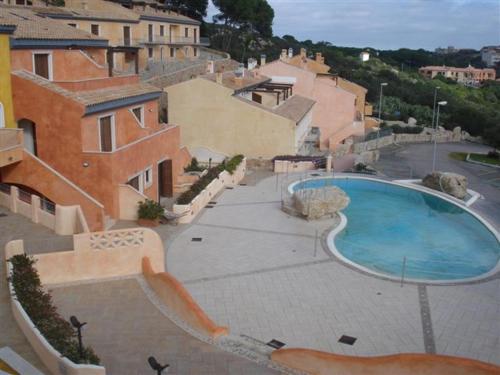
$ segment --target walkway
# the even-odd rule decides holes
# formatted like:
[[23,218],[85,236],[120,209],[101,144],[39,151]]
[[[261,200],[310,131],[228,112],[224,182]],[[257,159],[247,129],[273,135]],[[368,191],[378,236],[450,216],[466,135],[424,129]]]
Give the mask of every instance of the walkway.
[[135,278],[90,284],[52,288],[52,294],[62,316],[66,318],[75,314],[79,319],[88,323],[83,332],[85,344],[90,344],[98,354],[109,375],[144,375],[152,372],[147,362],[147,358],[152,355],[162,364],[166,363],[170,364],[169,375],[222,375],[227,374],[256,375],[278,374],[279,373],[205,343],[191,336],[167,319],[148,299]]
[[[206,312],[219,324],[230,326],[233,332],[241,332],[262,341],[277,339],[292,347],[303,347],[355,355],[376,355],[406,352],[433,352],[475,358],[500,364],[500,326],[498,318],[500,314],[500,279],[471,285],[443,286],[427,286],[405,285],[368,276],[342,265],[319,245],[315,252],[315,232],[323,233],[332,224],[327,221],[315,225],[287,215],[280,211],[281,178],[269,177],[259,182],[225,191],[216,201],[215,207],[204,211],[199,219],[176,237],[167,250],[167,269],[181,280]],[[351,346],[337,342],[342,335],[357,337],[357,341]],[[191,241],[195,237],[202,237],[201,242]]]

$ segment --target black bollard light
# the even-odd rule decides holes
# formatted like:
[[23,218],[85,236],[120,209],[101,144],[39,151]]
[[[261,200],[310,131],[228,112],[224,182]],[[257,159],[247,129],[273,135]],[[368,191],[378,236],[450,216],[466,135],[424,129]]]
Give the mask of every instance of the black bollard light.
[[78,338],[79,350],[79,355],[81,360],[83,360],[83,350],[82,337],[81,330],[83,326],[87,324],[86,322],[81,323],[76,317],[77,316],[70,316],[70,321],[73,326],[73,327],[77,329]]
[[157,372],[157,375],[161,375],[164,370],[169,368],[169,364],[163,365],[162,365],[152,356],[151,356],[148,358],[148,362],[151,368]]

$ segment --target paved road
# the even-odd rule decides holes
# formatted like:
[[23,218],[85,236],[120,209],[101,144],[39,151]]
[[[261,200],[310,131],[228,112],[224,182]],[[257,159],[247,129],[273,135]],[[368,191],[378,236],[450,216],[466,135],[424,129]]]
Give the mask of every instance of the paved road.
[[[445,143],[438,144],[436,170],[464,174],[468,179],[469,188],[482,194],[484,198],[473,204],[472,209],[481,214],[497,228],[500,228],[500,169],[478,165],[452,159],[448,155],[452,152],[463,152],[486,153],[492,149],[483,145],[468,143]],[[381,150],[381,156],[379,162],[374,166],[380,171],[389,177],[395,179],[422,178],[432,170],[432,155],[433,147],[431,143],[405,145],[398,147],[391,146]]]

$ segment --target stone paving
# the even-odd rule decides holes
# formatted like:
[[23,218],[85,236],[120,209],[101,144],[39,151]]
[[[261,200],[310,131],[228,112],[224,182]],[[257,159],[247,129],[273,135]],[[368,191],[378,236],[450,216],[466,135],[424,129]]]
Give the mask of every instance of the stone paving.
[[[288,347],[303,347],[340,353],[359,355],[376,355],[406,352],[434,352],[480,359],[500,364],[500,282],[498,278],[473,285],[435,286],[404,285],[363,274],[340,263],[320,246],[314,254],[315,232],[322,234],[328,231],[329,225],[327,220],[316,224],[288,216],[280,210],[281,186],[288,183],[274,177],[270,177],[252,185],[239,186],[220,195],[214,208],[206,209],[196,221],[172,240],[167,251],[167,269],[182,281],[202,307],[218,324],[230,326],[233,332],[241,332],[264,342],[274,338],[286,343]],[[339,343],[339,339],[343,334],[358,338],[352,346]],[[193,242],[192,237],[202,237],[202,242]]]

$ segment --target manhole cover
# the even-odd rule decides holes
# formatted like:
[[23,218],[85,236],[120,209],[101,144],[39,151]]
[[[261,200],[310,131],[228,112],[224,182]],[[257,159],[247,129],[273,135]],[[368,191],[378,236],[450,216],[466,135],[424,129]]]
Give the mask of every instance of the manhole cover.
[[353,345],[357,339],[357,338],[345,335],[342,335],[338,342],[349,345]]
[[286,345],[286,344],[275,339],[273,339],[266,344],[267,345],[276,349],[279,349]]

